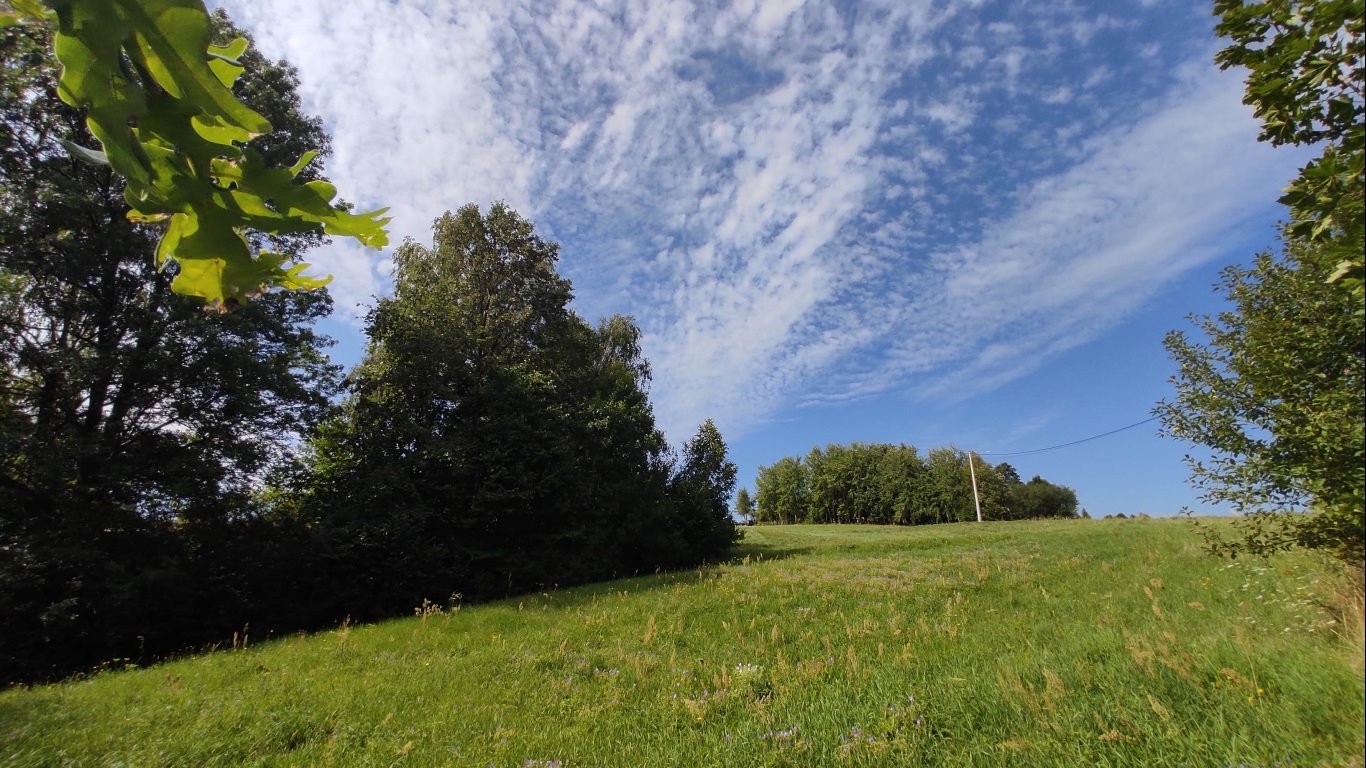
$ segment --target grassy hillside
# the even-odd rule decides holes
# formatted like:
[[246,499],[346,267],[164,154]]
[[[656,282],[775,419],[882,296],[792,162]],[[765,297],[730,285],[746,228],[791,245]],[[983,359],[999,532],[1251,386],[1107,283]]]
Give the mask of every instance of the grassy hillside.
[[1345,586],[1331,565],[1310,556],[1230,563],[1203,554],[1184,520],[997,523],[926,527],[761,527],[748,530],[740,561],[716,568],[621,581],[295,638],[60,685],[0,692],[0,764],[178,766],[281,765],[570,766],[1251,765],[1361,764],[1363,715],[1360,614],[1336,615]]

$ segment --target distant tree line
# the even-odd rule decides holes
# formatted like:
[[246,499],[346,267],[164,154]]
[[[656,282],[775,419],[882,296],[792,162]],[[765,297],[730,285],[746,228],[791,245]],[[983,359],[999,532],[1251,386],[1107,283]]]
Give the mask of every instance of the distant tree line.
[[[976,520],[968,453],[951,448],[932,449],[922,456],[914,446],[856,443],[814,448],[803,458],[787,457],[759,469],[756,479],[754,517],[757,522],[784,523],[856,523],[914,525]],[[1076,492],[1037,476],[1025,483],[1009,463],[995,465],[973,458],[984,519],[1006,520],[1077,516]]]
[[[344,379],[312,325],[333,306],[326,292],[267,292],[228,314],[205,313],[200,302],[171,291],[177,267],[156,265],[157,227],[128,219],[123,181],[107,169],[75,161],[60,142],[93,145],[81,114],[59,101],[50,46],[40,26],[0,29],[0,405],[0,683],[51,677],[112,660],[142,661],[227,640],[409,613],[424,601],[474,600],[692,564],[723,556],[738,536],[727,507],[736,479],[723,439],[710,421],[675,455],[658,429],[646,393],[650,375],[634,322],[618,315],[592,325],[568,309],[572,286],[556,273],[557,248],[507,206],[465,207],[436,221],[431,247],[409,242],[395,253],[395,292],[369,312],[365,360]],[[277,128],[251,145],[274,165],[289,165],[304,149],[330,146],[320,121],[301,112],[294,69],[248,50],[236,93]],[[324,236],[305,232],[255,242],[294,261]],[[215,21],[221,40],[238,34],[221,14]],[[321,179],[317,162],[303,173]]]

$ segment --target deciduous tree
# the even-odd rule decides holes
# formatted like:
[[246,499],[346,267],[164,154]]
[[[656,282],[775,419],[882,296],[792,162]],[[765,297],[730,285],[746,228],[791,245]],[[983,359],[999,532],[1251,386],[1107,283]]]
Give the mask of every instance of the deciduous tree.
[[724,554],[740,535],[729,513],[728,502],[735,488],[737,469],[727,456],[727,446],[713,421],[708,419],[699,428],[695,436],[684,444],[678,468],[671,484],[674,503],[679,505],[683,520],[683,531],[695,556],[708,560]]
[[1221,543],[1223,552],[1246,548],[1259,553],[1294,544],[1328,548],[1350,560],[1361,562],[1366,478],[1363,427],[1363,328],[1349,303],[1342,301],[1342,288],[1327,283],[1327,265],[1320,259],[1301,257],[1311,245],[1291,241],[1283,258],[1262,253],[1250,268],[1230,267],[1224,271],[1222,286],[1233,308],[1217,315],[1194,318],[1203,340],[1172,331],[1164,343],[1180,367],[1172,380],[1177,394],[1157,407],[1165,433],[1210,449],[1210,458],[1188,458],[1194,481],[1209,501],[1228,503],[1247,516],[1243,541]]
[[1303,168],[1281,199],[1290,209],[1289,238],[1314,244],[1311,251],[1300,253],[1300,261],[1309,258],[1353,296],[1360,316],[1363,298],[1363,196],[1366,192],[1366,99],[1362,93],[1366,83],[1366,7],[1361,0],[1215,0],[1216,32],[1231,42],[1215,56],[1222,68],[1245,67],[1248,73],[1245,100],[1263,124],[1261,138],[1273,144],[1320,145],[1322,154]]
[[1232,267],[1224,273],[1222,286],[1234,307],[1213,317],[1194,318],[1205,339],[1174,333],[1167,336],[1166,346],[1180,367],[1174,379],[1176,397],[1157,406],[1166,433],[1201,445],[1214,454],[1207,460],[1189,459],[1195,481],[1208,499],[1227,502],[1246,514],[1239,541],[1210,540],[1217,550],[1266,552],[1296,544],[1330,549],[1359,564],[1363,556],[1362,404],[1363,280],[1366,173],[1364,12],[1362,0],[1216,0],[1217,31],[1231,42],[1215,57],[1220,66],[1248,68],[1246,99],[1262,122],[1263,141],[1320,146],[1321,155],[1302,169],[1280,200],[1290,207],[1282,255],[1262,254],[1250,268]]
[[369,313],[367,356],[350,377],[350,396],[313,443],[312,472],[298,507],[324,539],[334,586],[319,597],[340,615],[375,616],[407,611],[425,599],[442,602],[452,594],[485,597],[695,563],[730,546],[713,506],[718,497],[724,519],[735,476],[725,474],[724,445],[713,428],[687,447],[675,472],[646,396],[650,368],[641,351],[640,331],[628,317],[614,316],[593,327],[569,310],[571,285],[555,271],[559,246],[538,236],[532,224],[500,202],[483,211],[470,204],[435,221],[431,247],[409,241],[395,253],[395,290]]
[[753,520],[755,509],[755,504],[749,493],[748,488],[742,487],[737,493],[735,503],[735,514],[738,519],[743,522],[748,522]]
[[[257,616],[246,609],[268,571],[269,545],[236,546],[256,532],[251,496],[262,477],[289,458],[298,439],[327,408],[338,377],[312,324],[332,308],[327,292],[272,293],[230,315],[205,315],[199,302],[171,292],[178,266],[155,264],[156,231],[128,219],[123,179],[111,170],[73,160],[62,142],[89,143],[83,116],[57,98],[57,71],[43,27],[19,26],[0,31],[0,362],[0,616],[0,670],[36,671],[218,639]],[[295,142],[327,149],[321,122],[300,114],[293,69],[260,58],[239,85],[255,110],[270,117],[280,131],[252,144],[261,156],[277,156]],[[321,233],[299,233],[269,244],[292,259],[321,240]],[[215,20],[224,39],[236,34],[222,16]]]

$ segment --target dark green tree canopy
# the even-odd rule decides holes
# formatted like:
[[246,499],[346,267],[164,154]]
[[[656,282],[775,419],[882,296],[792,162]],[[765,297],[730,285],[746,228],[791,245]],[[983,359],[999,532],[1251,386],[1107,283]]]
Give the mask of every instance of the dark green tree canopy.
[[[257,513],[253,495],[265,476],[291,461],[301,435],[327,411],[338,384],[338,371],[324,353],[330,341],[314,333],[313,323],[332,309],[327,292],[272,293],[230,315],[207,315],[198,301],[171,292],[177,267],[156,268],[157,231],[128,219],[124,180],[109,169],[72,160],[62,142],[89,143],[83,116],[57,98],[57,68],[43,27],[19,26],[0,31],[0,365],[0,547],[10,555],[0,560],[0,667],[78,664],[105,656],[134,656],[140,634],[148,652],[168,651],[178,643],[214,639],[231,628],[217,612],[229,603],[241,608],[253,578],[230,578],[257,564],[269,547],[252,545],[255,555],[230,562]],[[263,153],[287,152],[289,143],[328,146],[319,121],[300,114],[293,71],[260,58],[239,86],[252,105],[281,129],[258,144]],[[271,247],[296,257],[321,240],[321,234],[302,233],[275,241]],[[214,21],[225,38],[236,33],[221,15]]]
[[[350,378],[350,398],[313,444],[313,470],[302,507],[326,537],[341,581],[375,585],[338,608],[359,616],[406,611],[424,599],[443,600],[451,594],[489,596],[695,562],[722,553],[732,540],[719,541],[711,515],[720,468],[713,462],[719,434],[689,450],[676,479],[645,393],[649,375],[639,330],[629,318],[614,315],[593,328],[570,310],[571,284],[555,272],[559,246],[538,236],[530,223],[500,202],[486,211],[470,204],[435,221],[431,247],[408,241],[395,254],[395,292],[370,312],[367,356]],[[721,501],[723,512],[733,485],[733,473]]]
[[729,500],[735,490],[737,469],[727,456],[727,446],[713,421],[708,419],[699,428],[695,436],[684,444],[680,462],[671,485],[674,500],[684,520],[683,530],[693,550],[711,555],[723,553],[741,537],[729,512]]

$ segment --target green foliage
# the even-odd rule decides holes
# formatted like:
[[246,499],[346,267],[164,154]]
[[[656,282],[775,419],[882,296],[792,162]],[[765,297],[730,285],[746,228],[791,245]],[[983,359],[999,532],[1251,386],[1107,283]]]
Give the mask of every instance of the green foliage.
[[1288,237],[1315,244],[1314,258],[1322,260],[1329,280],[1341,281],[1354,298],[1359,316],[1363,305],[1363,195],[1366,191],[1366,132],[1363,127],[1366,103],[1363,97],[1363,82],[1366,77],[1366,5],[1360,0],[1269,0],[1262,2],[1215,0],[1214,13],[1220,19],[1215,31],[1232,42],[1215,56],[1221,68],[1240,66],[1248,68],[1246,102],[1263,124],[1261,138],[1274,144],[1323,145],[1322,155],[1304,168],[1281,200],[1291,209]]
[[[0,680],[66,671],[113,657],[146,657],[224,638],[247,622],[293,626],[300,607],[280,605],[295,564],[305,560],[296,533],[258,518],[252,493],[262,477],[291,462],[294,444],[329,409],[339,373],[324,352],[330,341],[315,334],[311,325],[332,310],[326,291],[273,293],[229,315],[205,314],[200,303],[170,290],[179,266],[155,267],[156,232],[125,217],[124,182],[108,168],[73,161],[61,145],[90,141],[82,115],[55,98],[58,79],[46,28],[25,25],[0,31],[0,272],[0,552]],[[327,138],[316,119],[300,116],[290,68],[262,61],[241,81],[253,109],[271,117],[282,130],[253,141],[255,152],[276,156],[295,142],[326,148]],[[294,258],[322,238],[308,233],[273,240],[272,247]],[[214,19],[219,35],[236,36],[223,16]]]
[[757,501],[756,514],[758,521],[788,524],[804,521],[805,516],[807,489],[807,475],[801,460],[793,457],[785,457],[771,465],[760,467],[755,480]]
[[755,513],[755,503],[746,487],[741,487],[736,496],[734,511],[737,519],[742,522],[747,522],[752,521]]
[[351,393],[341,412],[312,443],[311,473],[304,484],[299,512],[321,533],[333,569],[318,598],[340,617],[393,615],[428,599],[441,604],[454,591],[468,597],[498,596],[645,570],[688,565],[723,554],[735,536],[726,509],[735,478],[713,426],[687,447],[675,474],[645,394],[650,368],[641,353],[639,330],[629,318],[616,316],[593,328],[569,310],[571,284],[555,272],[559,246],[538,236],[530,223],[500,202],[484,213],[471,204],[436,220],[431,248],[409,241],[395,253],[395,293],[379,302],[368,318],[368,354],[350,378]]
[[1246,98],[1263,124],[1261,138],[1274,144],[1319,145],[1323,153],[1303,169],[1280,200],[1290,208],[1282,258],[1262,254],[1251,269],[1229,268],[1221,283],[1235,310],[1195,320],[1208,339],[1194,342],[1178,332],[1167,336],[1166,347],[1181,367],[1174,379],[1176,399],[1158,405],[1166,433],[1211,449],[1211,459],[1186,459],[1207,499],[1229,503],[1244,514],[1239,539],[1230,541],[1211,533],[1210,548],[1233,555],[1243,551],[1261,554],[1296,545],[1328,549],[1359,564],[1366,548],[1363,504],[1362,321],[1366,313],[1363,273],[1366,177],[1363,84],[1366,50],[1362,0],[1259,1],[1216,0],[1217,32],[1232,42],[1215,57],[1222,68],[1248,67]]
[[1077,496],[1071,488],[1055,485],[1036,476],[1027,483],[1018,483],[1009,488],[1009,502],[1012,519],[1040,519],[1054,517],[1068,518],[1077,516]]
[[[913,525],[975,520],[968,454],[953,448],[931,449],[923,458],[913,446],[856,443],[815,448],[803,459],[787,457],[770,466],[760,467],[756,480],[758,522],[859,523]],[[976,457],[976,473],[984,518],[994,520],[1075,516],[1076,499],[1074,491],[1036,478],[1029,484],[1021,483],[1015,469],[1008,464],[993,466]]]
[[728,511],[728,502],[735,488],[737,468],[727,457],[727,448],[719,431],[709,418],[699,428],[695,436],[684,445],[680,463],[671,482],[673,502],[680,507],[684,517],[682,531],[694,552],[710,555],[723,554],[742,537]]
[[1312,144],[1322,141],[1341,142],[1360,126],[1364,108],[1360,98],[1366,65],[1363,61],[1363,4],[1358,0],[1273,0],[1249,3],[1243,0],[1214,0],[1214,13],[1221,18],[1215,32],[1233,43],[1216,55],[1215,60],[1224,69],[1236,66],[1249,68],[1246,100],[1263,124],[1262,139],[1277,144]]
[[1361,639],[1323,605],[1341,605],[1342,570],[1305,552],[1228,565],[1202,555],[1184,521],[1114,521],[1084,525],[1055,521],[915,528],[859,526],[761,526],[749,530],[741,551],[748,560],[433,612],[369,626],[349,624],[310,637],[288,636],[263,644],[253,629],[248,647],[64,684],[0,691],[0,765],[393,765],[410,767],[685,766],[1198,766],[1351,765],[1363,755]]
[[12,3],[5,20],[12,25],[21,15],[32,20],[56,20],[53,48],[63,67],[58,94],[63,102],[86,111],[88,129],[103,151],[69,140],[64,144],[76,158],[110,167],[126,180],[124,196],[134,222],[167,222],[156,252],[158,266],[174,259],[179,267],[171,287],[178,293],[201,297],[214,306],[225,308],[272,287],[310,290],[327,282],[301,274],[307,264],[288,264],[289,254],[266,250],[253,257],[246,234],[252,231],[274,236],[313,232],[352,237],[371,247],[388,244],[381,211],[357,215],[332,204],[337,189],[320,178],[296,184],[297,178],[318,153],[307,151],[288,167],[272,167],[248,142],[273,130],[269,120],[237,98],[231,89],[244,69],[238,61],[248,49],[245,37],[221,45],[210,45],[214,25],[201,0],[64,0],[49,11],[32,2]]
[[1164,343],[1180,369],[1173,379],[1177,397],[1158,406],[1166,434],[1209,448],[1214,454],[1208,459],[1188,458],[1195,481],[1210,501],[1227,503],[1248,516],[1241,542],[1224,542],[1220,548],[1231,553],[1244,549],[1259,554],[1292,544],[1327,548],[1359,564],[1366,532],[1363,511],[1366,484],[1363,391],[1363,335],[1361,322],[1338,288],[1327,283],[1324,262],[1313,257],[1312,247],[1291,241],[1283,258],[1262,253],[1250,268],[1231,267],[1224,272],[1222,287],[1234,307],[1214,317],[1193,318],[1207,339],[1201,344],[1176,331]]

